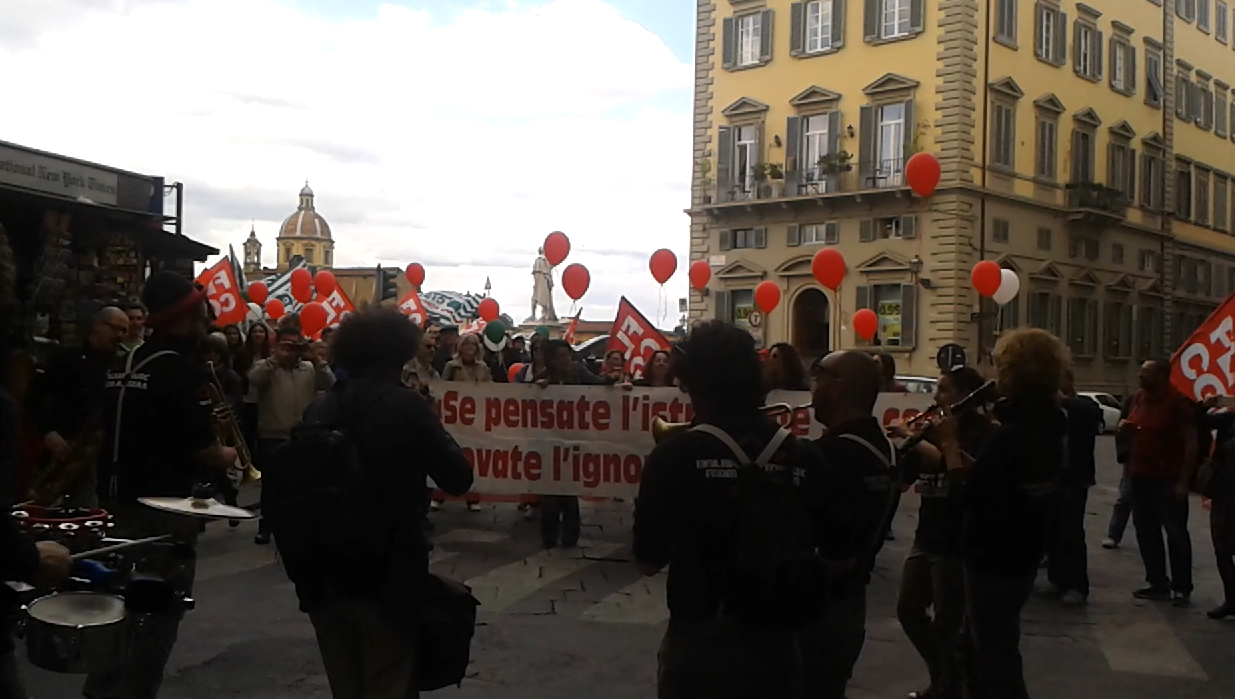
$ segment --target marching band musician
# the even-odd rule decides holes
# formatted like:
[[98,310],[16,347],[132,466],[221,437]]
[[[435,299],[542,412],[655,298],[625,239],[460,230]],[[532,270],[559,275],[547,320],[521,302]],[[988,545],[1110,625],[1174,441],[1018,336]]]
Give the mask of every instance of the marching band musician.
[[1031,593],[1044,550],[1047,518],[1055,505],[1065,454],[1066,419],[1059,405],[1060,384],[1070,363],[1068,350],[1057,337],[1041,329],[1020,329],[1001,336],[992,352],[1001,400],[994,408],[999,425],[976,460],[962,450],[958,417],[952,415],[934,425],[939,445],[962,511],[960,551],[963,562],[967,635],[972,686],[969,695],[989,699],[1022,699],[1027,696],[1020,650],[1020,614]]
[[[89,333],[80,347],[59,347],[49,361],[46,371],[37,378],[32,391],[32,414],[52,461],[59,462],[92,457],[86,454],[74,455],[73,444],[91,431],[101,405],[105,378],[129,329],[129,318],[119,307],[107,306],[96,312],[92,319]],[[77,506],[96,507],[98,502],[95,464],[91,463],[66,493]]]
[[[146,281],[142,299],[149,312],[146,324],[153,330],[147,342],[125,357],[108,373],[104,411],[105,444],[103,459],[113,467],[109,491],[116,502],[110,509],[116,517],[116,537],[133,538],[170,534],[179,547],[154,550],[148,565],[182,594],[191,595],[194,576],[198,522],[193,518],[146,508],[136,501],[142,497],[189,497],[196,482],[209,481],[236,461],[235,449],[221,445],[216,438],[211,407],[209,377],[194,357],[197,346],[205,336],[210,319],[205,293],[188,280],[172,272],[156,272]],[[175,609],[153,617],[143,633],[133,640],[125,664],[108,672],[88,674],[83,692],[87,699],[155,699],[176,637],[183,610]]]

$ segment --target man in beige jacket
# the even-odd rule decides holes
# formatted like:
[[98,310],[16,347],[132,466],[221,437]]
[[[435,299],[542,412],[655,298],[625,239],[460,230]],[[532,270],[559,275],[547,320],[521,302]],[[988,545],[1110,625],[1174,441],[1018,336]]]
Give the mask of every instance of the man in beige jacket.
[[[278,330],[271,356],[254,364],[248,374],[251,390],[256,391],[258,410],[258,438],[255,455],[259,469],[272,452],[290,437],[291,430],[301,422],[304,411],[320,392],[327,390],[334,384],[335,378],[330,368],[313,350],[311,345],[303,340],[298,328],[286,327]],[[256,544],[269,544],[270,536],[264,521],[259,521],[259,531],[255,539]]]

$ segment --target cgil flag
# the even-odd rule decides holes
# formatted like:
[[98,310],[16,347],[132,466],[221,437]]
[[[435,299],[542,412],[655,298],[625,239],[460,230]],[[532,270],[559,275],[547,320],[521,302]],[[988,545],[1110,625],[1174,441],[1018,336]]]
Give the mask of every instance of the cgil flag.
[[1200,401],[1211,395],[1224,396],[1235,395],[1235,294],[1226,299],[1216,311],[1208,317],[1171,358],[1171,384],[1189,399]]
[[671,345],[666,339],[630,301],[623,296],[620,301],[619,307],[611,330],[607,351],[619,350],[623,352],[626,360],[625,371],[635,378],[641,378],[644,368],[656,351],[670,351]]

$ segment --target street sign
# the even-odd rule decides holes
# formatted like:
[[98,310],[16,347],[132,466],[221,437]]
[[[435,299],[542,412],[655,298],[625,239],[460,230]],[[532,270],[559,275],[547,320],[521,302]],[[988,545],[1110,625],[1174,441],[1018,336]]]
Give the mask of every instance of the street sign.
[[749,314],[747,320],[748,324],[753,328],[757,328],[761,327],[763,319],[761,311],[753,310]]
[[937,365],[941,371],[948,372],[966,365],[967,358],[964,349],[960,345],[953,343],[942,345],[937,354]]

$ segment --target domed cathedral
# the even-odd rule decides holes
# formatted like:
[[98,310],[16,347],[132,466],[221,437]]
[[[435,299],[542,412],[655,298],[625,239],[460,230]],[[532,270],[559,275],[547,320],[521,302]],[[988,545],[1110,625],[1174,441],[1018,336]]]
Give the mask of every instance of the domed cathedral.
[[315,209],[315,196],[307,181],[300,191],[298,208],[282,222],[276,242],[277,260],[275,270],[263,270],[261,263],[261,244],[253,228],[244,244],[244,266],[246,275],[257,275],[263,273],[281,273],[287,271],[294,257],[300,257],[312,268],[332,268],[334,263],[332,234],[329,224]]

